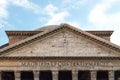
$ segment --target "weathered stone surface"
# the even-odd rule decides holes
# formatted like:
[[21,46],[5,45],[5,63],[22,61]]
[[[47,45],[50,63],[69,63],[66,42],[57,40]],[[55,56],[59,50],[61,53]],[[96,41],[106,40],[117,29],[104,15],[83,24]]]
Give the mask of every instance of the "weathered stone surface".
[[7,56],[50,56],[48,57],[53,56],[73,56],[71,57],[77,56],[81,57],[82,56],[118,56],[120,55],[119,53],[98,44],[94,42],[93,41],[86,38],[82,37],[81,36],[74,33],[70,32],[66,30],[65,31],[61,31],[45,38],[41,40],[37,40],[18,49],[14,50],[13,51],[6,54],[4,55]]
[[120,65],[120,61],[104,60],[56,60],[58,61],[52,60],[38,60],[40,61],[36,60],[37,61],[33,60],[25,61],[23,60],[19,61],[15,61],[11,60],[13,61],[1,61],[0,64],[0,70],[11,70],[18,71],[16,70],[20,71],[19,70],[25,71],[23,70],[119,70]]

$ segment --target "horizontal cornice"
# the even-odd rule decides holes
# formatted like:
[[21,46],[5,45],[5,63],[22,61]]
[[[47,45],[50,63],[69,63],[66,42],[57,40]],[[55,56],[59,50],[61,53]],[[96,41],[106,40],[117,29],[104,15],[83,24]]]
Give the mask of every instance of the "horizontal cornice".
[[[31,35],[36,34],[44,31],[6,31],[7,35]],[[111,36],[113,32],[114,31],[86,31],[86,32],[99,36]]]
[[6,33],[8,36],[12,36],[10,35],[15,36],[21,36],[19,35],[23,36],[21,35],[27,35],[27,36],[36,34],[41,32],[43,31],[6,31]]
[[81,57],[48,57],[50,56],[46,57],[28,57],[24,56],[22,57],[0,57],[0,60],[120,60],[120,57],[101,57],[103,56],[97,57],[99,56],[93,57],[83,57],[85,56]]
[[93,34],[97,36],[111,36],[113,32],[114,31],[85,31],[92,34]]

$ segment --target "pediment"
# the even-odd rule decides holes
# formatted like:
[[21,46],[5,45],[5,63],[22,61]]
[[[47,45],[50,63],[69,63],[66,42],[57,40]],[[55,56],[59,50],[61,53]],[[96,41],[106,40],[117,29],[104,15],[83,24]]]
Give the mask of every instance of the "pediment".
[[89,57],[93,56],[97,57],[102,56],[108,56],[106,57],[113,56],[120,56],[119,52],[118,52],[107,47],[95,42],[96,41],[91,40],[86,37],[82,36],[71,31],[66,28],[65,29],[61,29],[56,32],[49,34],[51,35],[45,36],[46,37],[39,39],[41,38],[38,38],[31,42],[22,46],[12,50],[6,53],[1,55],[2,56],[16,57],[19,56],[17,57],[24,56],[32,56],[30,57],[34,56],[39,57],[37,56],[42,57],[62,57],[60,56],[65,57],[81,57],[85,56]]

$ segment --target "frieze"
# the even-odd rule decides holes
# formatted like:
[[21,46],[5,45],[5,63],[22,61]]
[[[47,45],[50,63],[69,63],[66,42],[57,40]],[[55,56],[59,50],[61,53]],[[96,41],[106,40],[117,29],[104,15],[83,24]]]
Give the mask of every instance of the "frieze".
[[0,67],[6,67],[4,66],[9,67],[7,66],[14,67],[70,67],[68,66],[73,67],[96,67],[94,66],[103,67],[120,66],[120,64],[118,63],[109,62],[101,61],[103,62],[97,61],[23,61],[19,62],[15,61],[17,62],[0,62]]
[[67,66],[76,67],[80,66],[83,67],[87,67],[100,66],[112,66],[113,64],[109,62],[110,63],[102,62],[81,62],[83,61],[75,62],[69,62],[63,61],[65,62],[22,62],[21,61],[20,66],[25,67],[32,67],[37,66],[50,67],[62,67]]

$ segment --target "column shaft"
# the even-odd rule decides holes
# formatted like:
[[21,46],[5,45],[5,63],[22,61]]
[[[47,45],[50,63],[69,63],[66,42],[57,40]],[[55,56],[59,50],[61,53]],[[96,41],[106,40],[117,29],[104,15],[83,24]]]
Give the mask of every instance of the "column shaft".
[[108,74],[109,72],[108,76],[109,74],[109,80],[114,80],[114,71],[109,71]]
[[95,71],[91,71],[91,80],[97,80],[97,72]]
[[58,71],[52,71],[52,74],[53,80],[58,80]]
[[2,80],[2,72],[0,70],[0,80]]
[[78,80],[78,71],[74,70],[76,71],[72,71],[72,80]]
[[15,80],[22,80],[20,79],[21,75],[20,77],[21,73],[19,71],[15,71],[17,72],[14,72],[15,76]]
[[34,80],[41,80],[39,78],[40,72],[38,71],[33,71],[34,75]]

